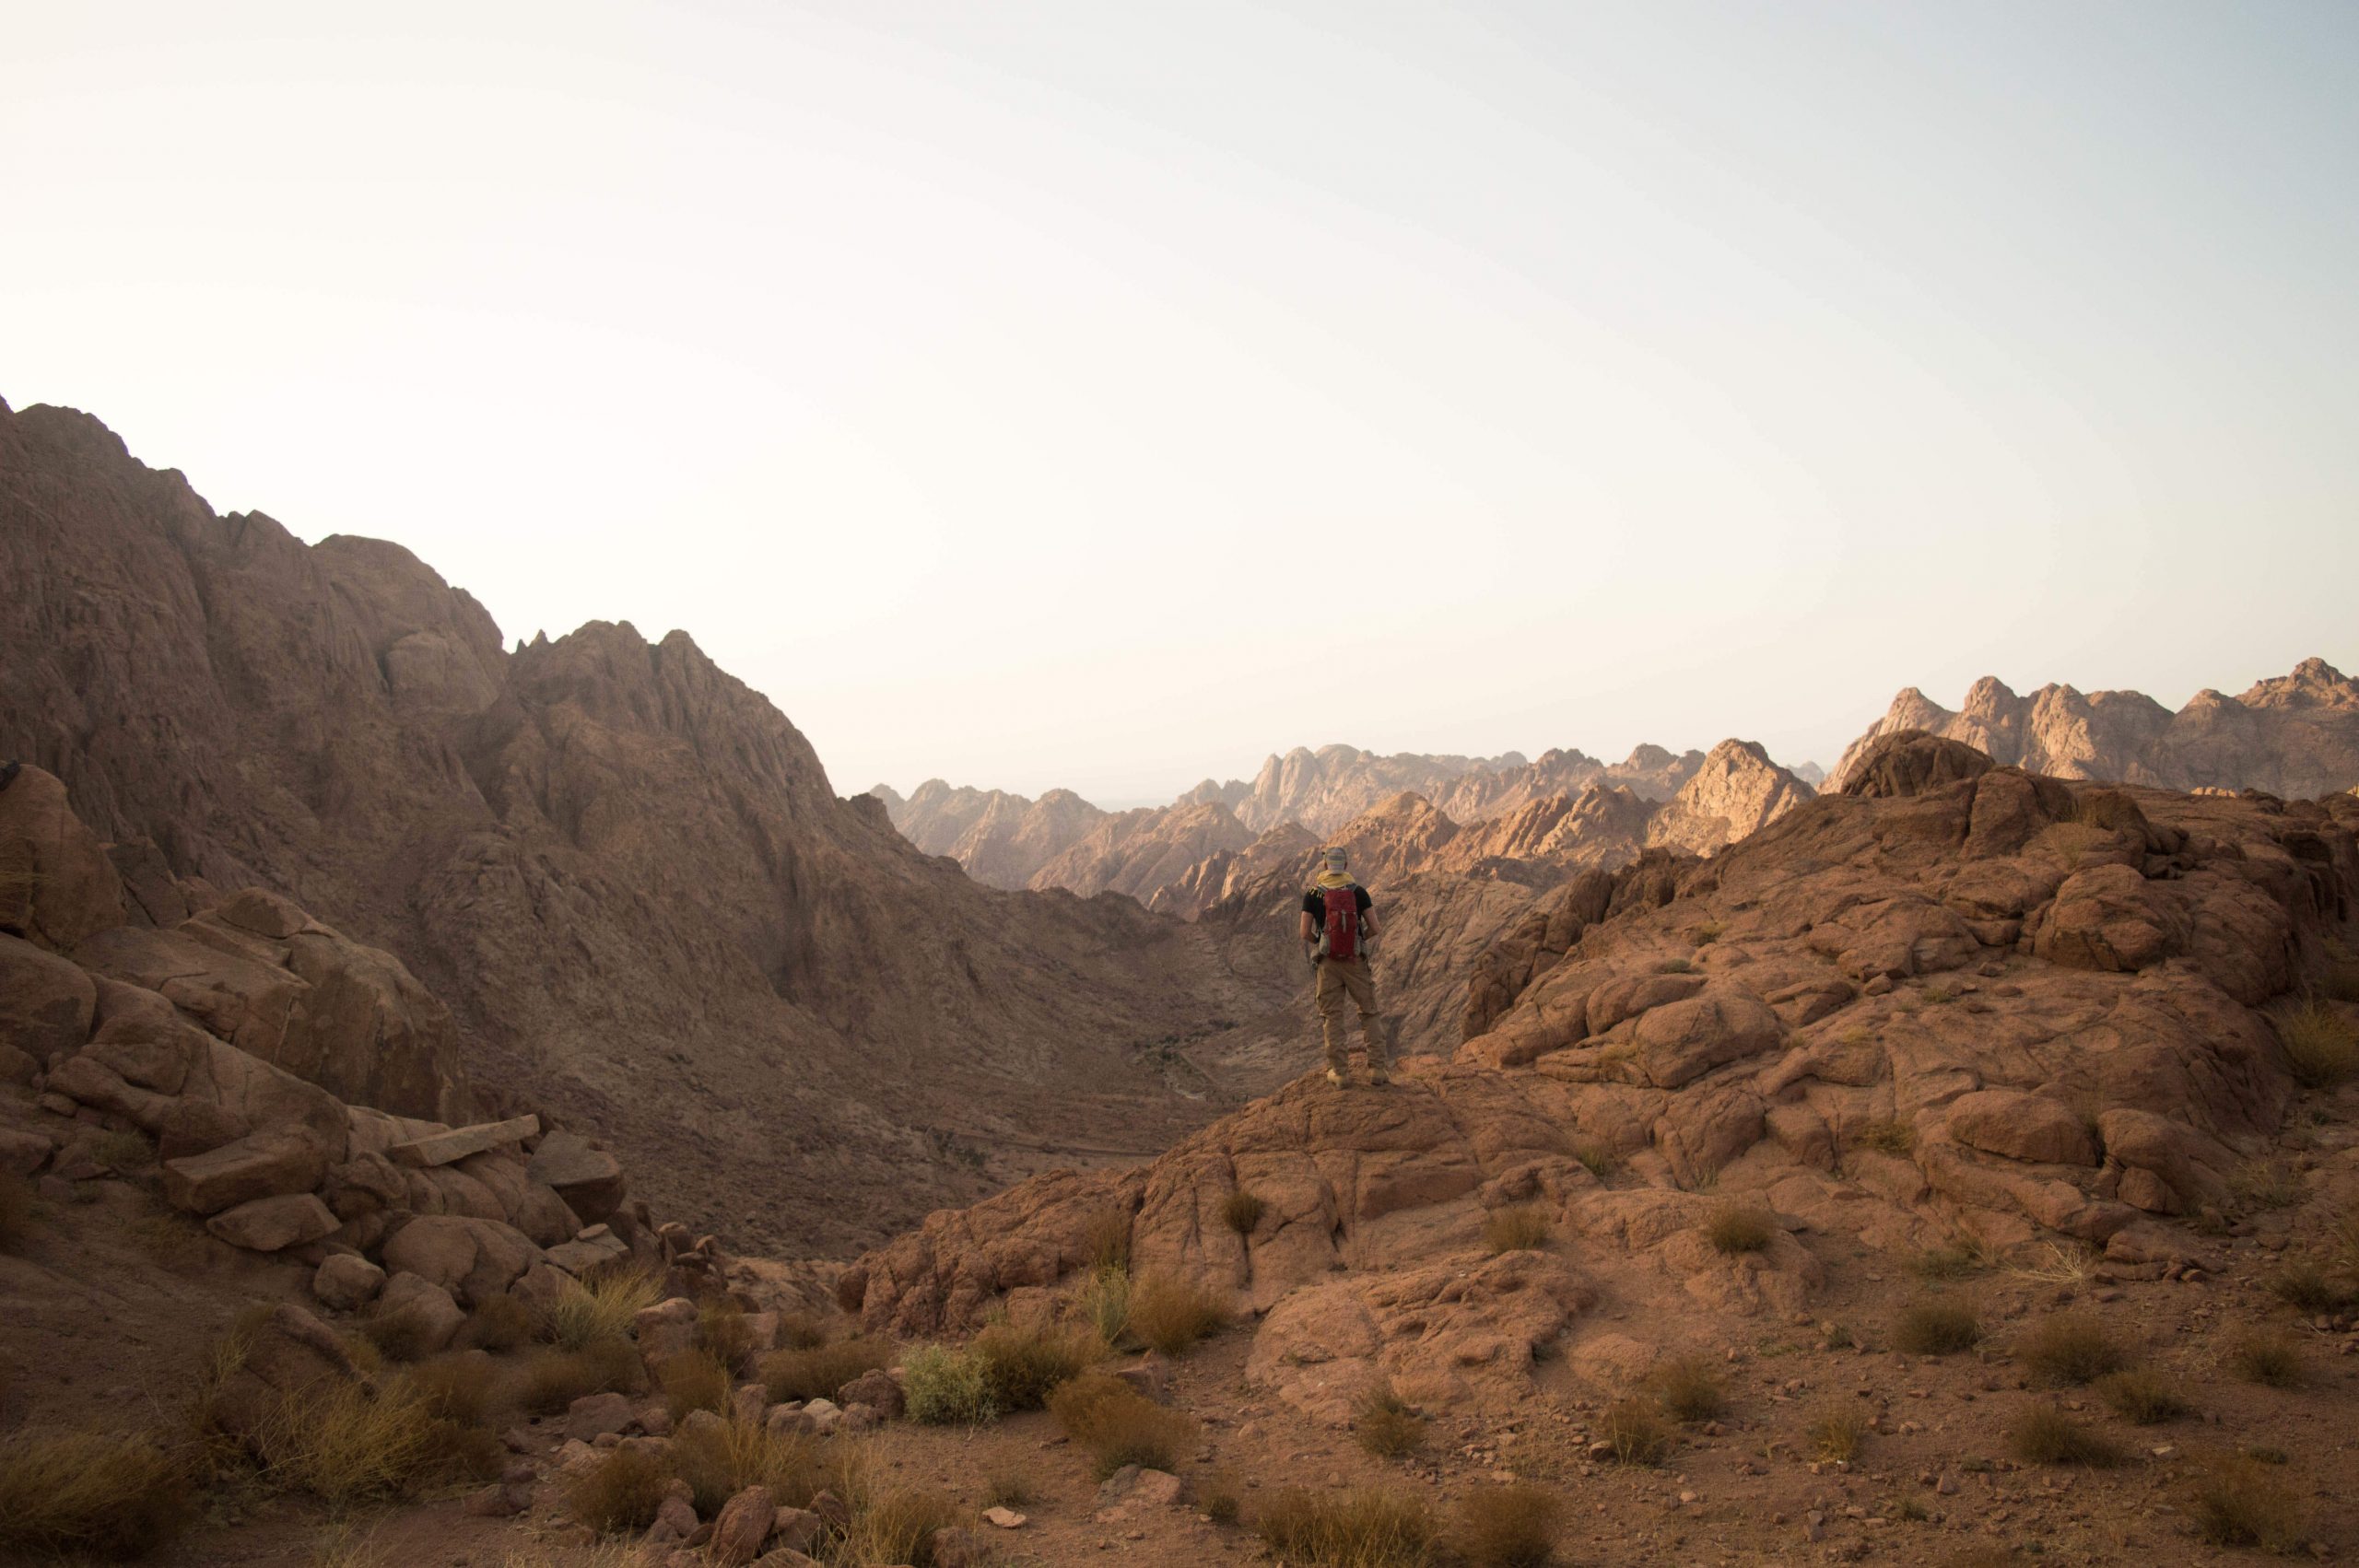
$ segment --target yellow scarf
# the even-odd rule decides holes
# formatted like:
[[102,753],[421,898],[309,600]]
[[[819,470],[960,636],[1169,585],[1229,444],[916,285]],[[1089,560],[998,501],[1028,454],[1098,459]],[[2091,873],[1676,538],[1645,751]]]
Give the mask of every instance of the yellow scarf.
[[1331,890],[1355,885],[1355,879],[1348,872],[1324,871],[1319,876],[1312,886],[1314,891]]

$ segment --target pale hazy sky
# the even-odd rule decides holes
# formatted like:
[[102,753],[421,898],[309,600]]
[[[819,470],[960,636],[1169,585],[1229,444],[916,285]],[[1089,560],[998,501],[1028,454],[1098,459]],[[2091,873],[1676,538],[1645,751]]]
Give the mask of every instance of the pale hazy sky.
[[2283,3],[1333,6],[1139,5],[29,4],[0,4],[0,397],[84,406],[225,509],[265,509],[308,539],[351,532],[397,539],[482,599],[511,638],[600,617],[684,628],[810,733],[840,790],[925,778],[1155,799],[1298,743],[1437,751],[1705,745],[1733,732],[1825,763],[1906,684],[1954,705],[1974,676],[2141,687],[2175,705],[2204,685],[2236,690],[2311,653],[2359,665],[2359,4]]

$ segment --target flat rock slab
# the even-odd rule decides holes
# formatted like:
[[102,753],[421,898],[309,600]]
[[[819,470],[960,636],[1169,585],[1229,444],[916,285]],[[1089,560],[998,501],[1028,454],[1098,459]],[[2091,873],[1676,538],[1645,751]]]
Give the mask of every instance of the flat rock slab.
[[416,1168],[440,1166],[532,1137],[540,1132],[537,1115],[528,1114],[522,1117],[497,1122],[469,1125],[393,1145],[386,1152],[395,1163]]
[[218,1213],[207,1221],[207,1230],[221,1239],[247,1250],[273,1252],[321,1239],[336,1230],[338,1221],[315,1194],[303,1193],[257,1199]]

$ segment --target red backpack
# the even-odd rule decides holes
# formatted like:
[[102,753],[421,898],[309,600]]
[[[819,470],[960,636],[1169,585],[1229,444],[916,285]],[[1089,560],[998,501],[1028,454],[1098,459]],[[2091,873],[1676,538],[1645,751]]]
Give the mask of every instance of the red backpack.
[[1356,957],[1358,931],[1357,886],[1324,890],[1325,923],[1325,955],[1328,959],[1347,962]]

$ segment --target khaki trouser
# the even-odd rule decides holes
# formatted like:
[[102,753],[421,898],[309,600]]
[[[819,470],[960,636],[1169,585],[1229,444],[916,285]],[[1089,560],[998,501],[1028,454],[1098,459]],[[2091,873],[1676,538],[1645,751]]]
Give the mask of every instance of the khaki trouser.
[[1367,958],[1361,954],[1345,963],[1328,959],[1318,964],[1314,995],[1322,1023],[1326,1059],[1331,1069],[1341,1073],[1348,1070],[1346,999],[1356,1007],[1370,1072],[1390,1071],[1390,1059],[1377,1007],[1372,978]]

